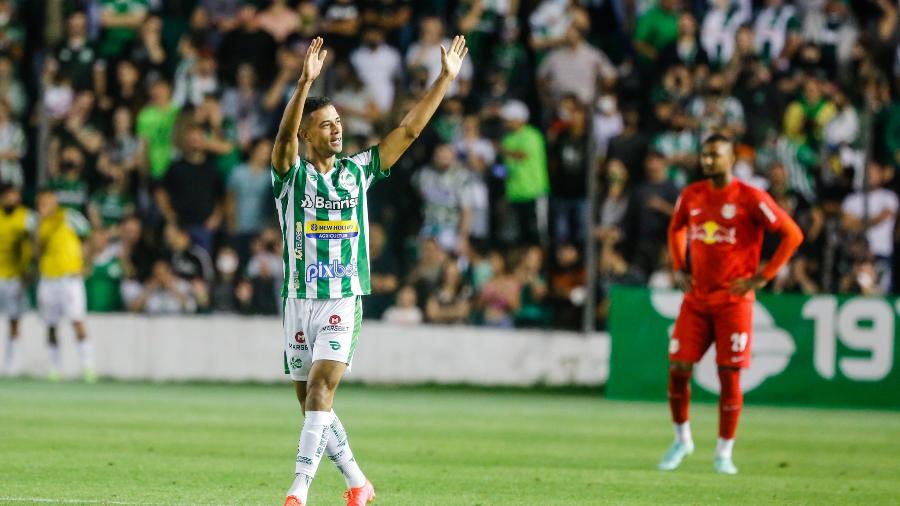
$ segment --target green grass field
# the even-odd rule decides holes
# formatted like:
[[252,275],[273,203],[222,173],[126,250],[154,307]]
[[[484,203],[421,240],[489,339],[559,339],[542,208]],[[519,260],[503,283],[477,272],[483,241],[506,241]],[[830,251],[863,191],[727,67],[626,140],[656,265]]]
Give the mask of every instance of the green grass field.
[[[692,414],[697,451],[678,471],[664,474],[654,468],[672,438],[665,404],[614,402],[590,395],[429,388],[407,389],[348,387],[342,387],[335,407],[347,427],[356,456],[379,492],[378,505],[427,505],[764,504],[900,504],[900,413],[748,407],[742,420],[734,457],[742,473],[732,478],[711,472],[717,413],[714,405],[695,405]],[[289,386],[103,383],[96,385],[0,380],[0,505],[43,503],[88,504],[280,505],[293,476],[293,461],[301,417]],[[324,458],[310,496],[312,505],[342,505],[343,480],[328,460]]]

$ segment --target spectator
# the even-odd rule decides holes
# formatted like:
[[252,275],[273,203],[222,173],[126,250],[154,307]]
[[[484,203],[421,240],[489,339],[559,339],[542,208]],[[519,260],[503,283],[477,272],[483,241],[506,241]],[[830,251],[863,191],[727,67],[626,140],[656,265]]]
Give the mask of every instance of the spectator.
[[51,178],[47,186],[53,190],[57,197],[60,206],[75,210],[84,214],[88,198],[88,188],[82,175],[84,167],[84,154],[78,147],[70,145],[63,148],[60,155],[60,160],[56,169],[51,171]]
[[543,250],[538,246],[530,246],[524,252],[521,259],[516,267],[515,274],[521,284],[521,294],[519,307],[515,314],[515,322],[517,327],[542,327],[549,323],[552,316],[547,310],[544,301],[548,293],[548,288],[542,270],[544,262]]
[[133,117],[129,109],[125,107],[119,107],[114,110],[112,118],[112,137],[107,139],[105,145],[99,155],[97,167],[100,175],[109,178],[116,178],[121,175],[125,180],[126,186],[130,178],[142,165],[140,157],[140,141],[134,133]]
[[280,240],[277,233],[271,229],[265,229],[251,245],[251,251],[252,255],[246,269],[246,279],[239,283],[235,293],[238,304],[244,312],[254,314],[278,314],[277,298],[281,292],[281,280],[282,260],[279,250]]
[[267,138],[261,138],[254,143],[248,160],[236,168],[229,177],[227,187],[228,192],[227,211],[229,230],[232,236],[232,242],[242,262],[246,262],[249,256],[249,244],[252,238],[259,234],[266,225],[268,214],[266,210],[271,204],[271,174],[269,169],[272,144]]
[[120,256],[121,245],[110,242],[110,233],[108,229],[102,228],[94,228],[90,237],[88,271],[85,278],[85,287],[88,311],[95,312],[104,312],[121,311],[123,307],[120,288],[124,272],[122,266]]
[[213,312],[235,312],[237,308],[235,296],[235,290],[237,278],[236,274],[240,265],[240,260],[236,251],[228,247],[220,249],[216,262],[216,277],[210,290],[211,305]]
[[726,0],[712,0],[712,8],[705,14],[701,31],[702,44],[712,66],[717,69],[722,67],[730,61],[734,53],[737,31],[742,25],[750,20],[749,2]]
[[745,128],[744,111],[740,101],[729,93],[725,76],[721,73],[713,73],[707,81],[706,93],[702,96],[698,96],[691,101],[688,110],[694,122],[699,128],[699,138],[703,139],[716,132],[725,132],[732,138],[739,139],[743,136]]
[[617,159],[611,159],[606,163],[605,182],[601,186],[601,198],[600,202],[598,227],[594,234],[601,240],[608,234],[613,233],[621,237],[625,228],[625,219],[629,203],[629,194],[627,193],[628,173],[623,162]]
[[157,204],[166,222],[186,229],[193,242],[207,251],[211,251],[213,235],[221,225],[223,217],[224,179],[205,151],[204,133],[201,127],[194,125],[187,128],[183,157],[172,164],[161,181],[155,192]]
[[151,276],[154,262],[163,257],[155,242],[149,239],[150,233],[145,230],[141,221],[136,215],[127,216],[122,222],[119,231],[120,256],[125,278],[130,281],[142,283]]
[[818,149],[819,143],[822,139],[824,129],[836,113],[834,104],[824,95],[820,82],[814,78],[808,78],[804,80],[802,95],[790,104],[784,114],[784,131],[788,138],[794,143],[808,146],[813,149]]
[[172,100],[178,107],[191,106],[199,106],[207,95],[218,93],[220,86],[217,71],[217,62],[212,55],[200,50],[187,38],[183,37],[179,47],[182,59],[176,69],[173,96]]
[[382,314],[391,303],[399,285],[400,275],[400,268],[396,255],[386,249],[386,236],[384,227],[376,222],[371,222],[368,230],[369,234],[370,273],[372,293],[367,299],[365,314],[369,317],[377,319],[381,318]]
[[482,312],[483,323],[488,326],[506,328],[512,328],[514,324],[514,314],[521,308],[521,296],[522,288],[520,280],[515,276],[507,272],[505,260],[498,254],[491,257],[493,277],[484,284],[479,299],[479,306]]
[[581,30],[587,30],[590,26],[590,20],[587,12],[575,0],[542,0],[529,17],[529,23],[531,30],[530,46],[540,53],[563,44],[570,26]]
[[249,151],[252,141],[266,135],[270,121],[262,105],[262,95],[257,86],[257,78],[253,66],[244,63],[238,66],[237,75],[237,86],[227,88],[222,96],[221,111],[224,119],[229,120],[235,126],[237,144],[242,151]]
[[842,205],[843,216],[842,221],[843,227],[847,232],[855,234],[864,234],[867,241],[869,250],[874,257],[873,262],[879,284],[885,293],[891,290],[891,266],[894,243],[894,232],[898,208],[898,198],[895,193],[882,187],[884,180],[883,168],[876,161],[870,161],[867,168],[868,176],[868,186],[865,191],[858,191],[846,197]]
[[592,121],[593,121],[593,138],[596,147],[597,157],[604,158],[607,154],[611,140],[624,132],[624,121],[623,116],[618,107],[618,101],[614,93],[605,92],[597,99]]
[[422,237],[435,239],[440,247],[446,251],[458,253],[466,249],[465,241],[468,237],[471,214],[470,210],[464,207],[464,195],[469,175],[456,161],[453,149],[450,145],[443,144],[435,148],[432,164],[422,169],[414,175],[414,184],[422,197],[424,208],[424,219],[421,233]]
[[537,70],[540,88],[544,90],[547,103],[553,103],[566,94],[572,93],[584,104],[591,104],[596,99],[598,83],[602,80],[614,81],[617,75],[616,70],[604,53],[585,42],[583,34],[576,26],[570,26],[566,33],[564,45],[550,51]]
[[678,38],[678,19],[680,8],[680,0],[660,0],[657,4],[639,16],[634,33],[634,45],[644,65],[649,65],[658,61],[660,51]]
[[50,147],[50,158],[57,157],[59,148],[66,146],[73,146],[79,148],[85,157],[83,161],[84,175],[87,184],[93,186],[97,185],[96,160],[104,141],[103,133],[106,129],[104,122],[105,118],[95,113],[95,97],[92,91],[85,90],[78,93],[63,123],[54,129]]
[[190,283],[176,276],[167,261],[161,259],[154,262],[151,276],[144,285],[133,281],[122,283],[122,298],[130,312],[140,312],[151,315],[182,314],[188,314],[196,312],[198,306],[191,296],[191,288]]
[[21,161],[27,147],[24,133],[21,126],[11,116],[9,107],[4,100],[0,98],[0,183],[9,184],[21,189],[25,182]]
[[356,41],[359,31],[361,18],[359,9],[353,0],[332,0],[325,9],[320,24],[320,29],[338,58],[343,59],[348,56]]
[[[685,12],[678,17],[678,34],[677,39],[662,48],[659,57],[660,70],[666,70],[676,65],[690,68],[707,67],[711,64],[707,52],[698,40],[697,21],[691,13]],[[709,13],[704,20],[708,19]]]
[[506,183],[506,197],[513,211],[517,225],[516,241],[539,244],[546,235],[546,199],[549,189],[546,154],[543,136],[537,128],[528,124],[529,112],[525,103],[513,100],[503,106],[502,115],[508,133],[502,138],[501,147],[504,163],[508,171]]
[[21,118],[26,108],[28,97],[21,81],[16,75],[15,67],[11,59],[6,56],[0,55],[0,101],[5,102],[10,111],[11,117],[18,119]]
[[658,135],[654,142],[654,151],[665,159],[667,177],[679,188],[684,187],[690,179],[696,166],[700,145],[700,140],[694,130],[690,128],[691,119],[683,110],[679,109],[673,115],[669,128]]
[[103,94],[98,97],[98,106],[104,113],[108,113],[120,107],[127,107],[133,118],[137,116],[147,100],[140,71],[135,64],[127,60],[120,60],[115,67],[115,80],[110,90],[104,90]]
[[166,71],[165,65],[168,56],[162,39],[163,20],[157,16],[150,16],[140,26],[138,36],[126,51],[127,59],[137,65],[141,72],[149,81],[153,81],[161,77]]
[[421,310],[417,305],[416,289],[408,285],[401,288],[397,293],[396,304],[388,308],[382,316],[382,320],[388,323],[403,325],[419,325],[423,320],[423,315]]
[[210,302],[209,290],[214,276],[213,267],[210,255],[204,249],[193,244],[190,237],[185,231],[169,224],[165,229],[165,240],[169,255],[169,262],[175,275],[190,283],[192,299],[196,302],[198,311],[208,309]]
[[455,324],[467,322],[470,312],[470,300],[472,296],[471,288],[464,283],[457,261],[451,259],[444,264],[440,283],[436,291],[428,298],[426,306],[426,314],[428,322],[446,324]]
[[282,44],[292,34],[296,33],[299,27],[299,16],[289,8],[287,0],[272,0],[267,8],[258,14],[257,19],[260,28],[271,36],[278,44]]
[[[422,18],[420,25],[420,35],[418,40],[410,46],[406,56],[406,65],[410,73],[414,75],[420,70],[424,71],[425,80],[422,84],[423,89],[431,85],[437,78],[441,70],[440,47],[450,48],[450,40],[444,37],[444,25],[440,18],[432,16]],[[470,60],[464,59],[459,73],[456,79],[450,84],[446,96],[451,97],[456,95],[467,96],[469,92],[473,73],[473,68]]]
[[136,38],[139,30],[147,17],[148,11],[148,0],[101,0],[101,25],[103,29],[103,35],[100,45],[100,53],[105,57],[114,58],[122,54],[129,43]]
[[385,43],[385,36],[383,31],[373,26],[364,30],[363,35],[363,45],[358,48],[351,54],[350,59],[358,77],[365,85],[376,105],[380,114],[386,114],[393,108],[396,91],[396,85],[403,75],[403,68],[401,55],[396,49]]
[[462,207],[467,210],[470,217],[468,229],[468,241],[470,248],[465,253],[468,257],[472,252],[471,245],[477,248],[485,246],[489,241],[491,233],[491,203],[490,190],[488,182],[488,170],[493,164],[496,157],[496,153],[492,144],[480,135],[480,120],[475,116],[467,116],[463,123],[463,133],[455,146],[457,157],[469,170],[469,175],[462,197]]
[[273,37],[261,29],[257,16],[257,9],[253,4],[245,3],[239,7],[237,15],[237,26],[225,33],[217,52],[217,60],[221,68],[221,73],[228,82],[234,82],[238,66],[242,63],[250,63],[255,69],[257,74],[262,82],[269,82],[274,75],[274,58],[277,46]]
[[126,174],[121,170],[116,170],[108,174],[110,180],[106,186],[90,195],[87,206],[88,216],[94,229],[108,227],[113,235],[117,235],[119,225],[124,218],[135,213],[135,202],[128,190]]
[[554,267],[551,271],[548,293],[548,298],[555,326],[573,330],[579,328],[586,295],[587,272],[576,247],[570,243],[562,243],[556,249]]
[[418,262],[409,274],[406,284],[414,286],[419,300],[427,300],[428,295],[434,292],[439,284],[443,266],[449,256],[438,244],[434,237],[422,240],[420,249]]
[[[660,153],[653,151],[648,156],[645,164],[646,180],[636,187],[630,199],[626,219],[626,237],[632,250],[630,255],[637,270],[645,279],[654,270],[658,260],[660,249],[665,247],[669,220],[674,210],[674,205],[680,191],[668,177],[664,158]],[[617,276],[629,269],[622,269],[619,265],[622,256],[614,250],[612,241],[610,241],[606,267]]]
[[628,179],[635,185],[644,180],[642,167],[647,154],[650,140],[646,132],[640,128],[640,115],[637,110],[630,109],[623,112],[624,129],[621,134],[611,138],[607,152],[607,159],[615,159],[620,160],[626,169]]
[[583,242],[586,227],[585,216],[587,205],[587,175],[593,166],[590,151],[586,107],[574,96],[569,96],[560,105],[561,119],[557,131],[551,131],[551,137],[548,148],[548,161],[551,195],[552,224],[554,229],[554,239],[558,242]]
[[800,24],[796,16],[796,8],[790,4],[786,4],[784,0],[766,0],[764,9],[758,12],[754,25],[755,42],[756,48],[763,60],[779,70],[786,70],[792,57],[802,43],[802,38],[800,32]]
[[94,89],[95,83],[101,83],[105,78],[105,64],[97,50],[88,40],[87,25],[87,17],[83,12],[77,11],[69,15],[66,21],[66,37],[64,41],[60,42],[53,53],[53,57],[58,64],[59,76],[68,80],[75,90]]
[[338,84],[332,96],[333,102],[340,115],[345,136],[367,139],[375,133],[375,124],[378,120],[380,115],[378,106],[372,94],[365,86],[352,66],[344,61],[335,64],[335,76]]
[[174,148],[173,136],[175,124],[180,108],[171,102],[171,88],[168,82],[162,79],[153,84],[150,89],[150,102],[140,112],[137,119],[137,133],[142,141],[142,148],[146,156],[150,177],[155,180],[160,180],[166,173],[172,161]]

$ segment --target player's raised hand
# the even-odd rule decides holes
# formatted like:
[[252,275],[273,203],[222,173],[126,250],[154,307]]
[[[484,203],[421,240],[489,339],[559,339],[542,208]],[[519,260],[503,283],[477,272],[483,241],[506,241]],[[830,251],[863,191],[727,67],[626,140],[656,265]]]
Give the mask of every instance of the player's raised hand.
[[743,295],[752,290],[757,290],[762,288],[769,282],[761,275],[758,274],[751,277],[739,278],[732,282],[730,288],[730,292],[735,295]]
[[321,50],[324,43],[322,37],[316,37],[311,42],[307,50],[304,60],[302,72],[300,79],[302,81],[312,81],[318,77],[324,65],[324,62],[327,55],[327,50]]
[[441,52],[442,73],[448,75],[451,79],[455,79],[461,68],[463,60],[469,51],[466,46],[465,39],[462,35],[458,35],[453,38],[449,49],[440,46]]

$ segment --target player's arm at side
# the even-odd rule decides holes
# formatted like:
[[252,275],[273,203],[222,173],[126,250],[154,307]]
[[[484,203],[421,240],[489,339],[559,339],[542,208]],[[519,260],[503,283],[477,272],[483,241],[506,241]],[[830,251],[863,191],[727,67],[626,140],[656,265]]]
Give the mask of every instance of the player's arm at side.
[[673,271],[684,271],[686,267],[687,234],[686,230],[688,218],[687,214],[686,205],[684,205],[685,195],[683,192],[676,202],[668,229],[668,245]]
[[760,274],[767,281],[771,280],[788,261],[803,241],[803,233],[794,220],[782,209],[777,205],[768,193],[758,191],[754,213],[755,219],[771,232],[777,232],[780,236],[779,246]]
[[302,118],[304,104],[307,98],[311,85],[320,72],[327,54],[327,50],[321,50],[324,40],[320,37],[316,37],[311,43],[307,50],[304,62],[304,66],[296,88],[285,109],[274,144],[271,161],[277,175],[282,178],[288,173],[299,152],[299,139],[298,135]]
[[453,40],[449,49],[441,48],[441,58],[442,68],[438,78],[419,101],[405,116],[398,127],[392,130],[378,145],[381,171],[388,171],[421,133],[440,104],[450,85],[461,69],[462,62],[468,51],[464,37],[457,35]]

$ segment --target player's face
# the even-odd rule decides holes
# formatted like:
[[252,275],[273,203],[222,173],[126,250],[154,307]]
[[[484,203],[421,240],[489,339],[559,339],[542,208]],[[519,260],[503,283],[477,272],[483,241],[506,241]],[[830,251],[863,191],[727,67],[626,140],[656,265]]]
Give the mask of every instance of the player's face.
[[0,198],[0,205],[5,208],[12,208],[19,204],[20,195],[19,191],[15,188],[10,188],[4,192]]
[[701,152],[701,165],[704,176],[711,177],[724,174],[730,170],[734,164],[735,159],[732,145],[727,142],[711,142],[704,145]]
[[53,214],[56,210],[58,206],[57,198],[55,194],[48,192],[44,192],[39,195],[36,202],[39,215],[43,217],[47,217]]
[[342,151],[342,126],[340,117],[335,109],[332,105],[328,105],[317,110],[310,114],[308,126],[302,133],[304,139],[314,151],[320,154],[331,155],[336,155]]

